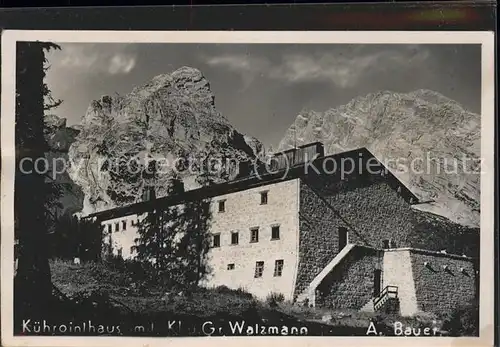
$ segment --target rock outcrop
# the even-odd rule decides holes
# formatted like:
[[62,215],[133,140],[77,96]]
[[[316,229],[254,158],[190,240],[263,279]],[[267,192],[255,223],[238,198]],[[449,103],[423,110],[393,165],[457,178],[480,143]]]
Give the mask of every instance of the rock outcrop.
[[[81,123],[79,134],[69,151],[71,162],[70,177],[83,189],[85,196],[83,212],[84,214],[140,201],[145,188],[155,185],[157,197],[166,195],[166,183],[173,171],[179,173],[187,189],[199,187],[201,169],[210,159],[211,179],[217,182],[234,178],[235,163],[253,158],[262,146],[258,140],[241,134],[216,110],[214,97],[208,81],[198,69],[183,67],[173,72],[157,76],[143,86],[136,87],[127,95],[102,96],[99,100],[92,101]],[[150,169],[151,163],[156,163],[155,170]]]
[[460,104],[438,93],[427,90],[418,90],[407,94],[385,91],[356,98],[345,105],[322,112],[310,111],[303,111],[288,130],[279,145],[280,150],[315,141],[324,142],[326,155],[362,147],[366,147],[381,161],[410,189],[423,201],[430,202],[415,206],[415,208],[444,216],[463,225],[475,227],[479,226],[480,201],[480,115],[465,110]]
[[67,213],[72,214],[81,210],[83,206],[83,193],[81,187],[74,183],[68,174],[67,167],[69,164],[69,148],[76,139],[79,133],[78,126],[67,126],[65,118],[61,118],[55,115],[45,115],[45,136],[49,150],[45,155],[48,161],[49,169],[46,175],[47,183],[55,183],[60,193],[59,201],[59,206],[53,205],[52,212],[58,216]]

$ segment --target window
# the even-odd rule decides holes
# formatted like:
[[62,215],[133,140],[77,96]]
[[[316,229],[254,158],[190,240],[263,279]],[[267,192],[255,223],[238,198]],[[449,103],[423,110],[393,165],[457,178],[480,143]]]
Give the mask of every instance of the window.
[[128,221],[124,220],[122,222],[122,230],[126,230],[127,228],[127,222]]
[[255,269],[255,273],[254,277],[256,278],[258,278],[262,277],[264,268],[264,262],[262,261],[258,261],[257,260]]
[[138,221],[136,220],[131,220],[131,226],[134,227],[138,225]]
[[280,226],[278,225],[273,225],[271,229],[271,240],[276,240],[280,239]]
[[119,231],[119,223],[117,223],[119,222],[115,223],[115,230],[116,232]]
[[280,259],[281,260],[276,260],[275,263],[274,273],[274,277],[278,277],[282,276],[282,273],[284,264],[284,260]]
[[219,247],[220,247],[220,234],[214,234],[213,237],[212,247],[216,248]]
[[227,265],[227,270],[234,270],[235,266],[235,264],[233,263]]
[[111,233],[112,233],[112,224],[108,224],[108,232]]
[[259,238],[259,228],[254,228],[250,229],[251,235],[250,243],[254,243],[258,242]]
[[268,203],[268,192],[266,191],[260,193],[261,197],[261,205],[264,205]]
[[232,232],[231,235],[231,244],[233,245],[237,245],[239,241],[239,236],[238,232]]
[[218,212],[223,213],[221,212],[225,212],[225,200],[220,200],[218,203]]
[[383,242],[383,246],[382,244],[383,249],[388,249],[389,247],[389,240],[384,239],[382,242]]

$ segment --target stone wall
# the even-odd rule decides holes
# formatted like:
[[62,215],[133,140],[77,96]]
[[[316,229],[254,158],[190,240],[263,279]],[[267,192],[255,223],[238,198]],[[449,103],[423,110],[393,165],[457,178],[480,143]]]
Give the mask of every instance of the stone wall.
[[[471,259],[462,257],[436,253],[419,250],[411,250],[410,255],[418,309],[421,311],[439,313],[449,312],[461,304],[466,304],[474,299],[475,295],[475,270]],[[427,267],[423,264],[427,262]]]
[[312,191],[310,187],[301,182],[300,186],[299,205],[300,203],[299,218],[300,241],[299,246],[299,264],[295,292],[295,296],[299,295],[329,262],[339,253],[338,242],[338,231],[336,227],[339,223],[336,215],[326,204],[322,202],[316,194]]
[[316,297],[316,305],[334,309],[339,308],[348,309],[360,309],[369,301],[373,298],[374,290],[374,270],[381,269],[382,256],[381,251],[359,247],[355,247],[342,261],[321,283],[317,288]]
[[337,182],[332,177],[330,182],[328,177],[321,179],[301,180],[300,187],[300,210],[299,214],[300,234],[299,267],[295,294],[299,295],[316,275],[338,254],[339,228],[344,226],[348,230],[348,242],[375,248],[381,248],[383,239],[391,240],[395,246],[406,245],[412,229],[412,212],[409,204],[381,178],[374,178],[368,179],[360,177],[353,179]]
[[480,243],[480,235],[479,228],[471,228],[459,225],[443,217],[432,214],[428,212],[414,210],[414,227],[408,243],[413,248],[437,251],[446,250],[448,253],[461,255],[464,254],[470,257],[479,257]]
[[429,312],[441,314],[449,311],[461,304],[465,304],[469,301],[474,299],[475,289],[475,271],[471,259],[460,256],[410,248],[387,250],[384,253],[383,280],[383,286],[392,285],[398,287],[401,315],[409,316],[419,312]]
[[453,232],[453,225],[441,217],[438,221],[434,216],[414,210],[393,185],[388,184],[386,176],[370,175],[352,175],[341,180],[337,176],[324,174],[320,176],[311,175],[300,180],[299,213],[300,235],[299,264],[295,296],[300,295],[311,281],[339,252],[339,227],[345,227],[348,232],[348,242],[375,248],[385,248],[384,239],[389,244],[388,248],[401,248],[410,247],[437,251],[444,248],[450,253],[464,252],[467,244],[473,244],[478,235],[470,232]]
[[349,242],[371,247],[382,248],[384,239],[392,240],[395,247],[408,246],[409,235],[413,228],[413,212],[410,206],[395,189],[390,187],[383,176],[356,176],[339,181],[333,176],[324,175],[321,179],[303,181],[322,196],[336,216],[337,223],[336,228],[343,226],[349,230]]

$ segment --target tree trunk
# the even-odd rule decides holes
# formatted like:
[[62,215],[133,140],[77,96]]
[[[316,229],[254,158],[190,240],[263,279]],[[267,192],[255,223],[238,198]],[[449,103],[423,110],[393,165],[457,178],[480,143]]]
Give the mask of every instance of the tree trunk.
[[[46,215],[46,203],[49,190],[45,181],[45,177],[41,172],[44,166],[33,164],[37,158],[44,158],[47,146],[44,136],[44,58],[43,44],[36,42],[18,42],[17,47],[16,88],[16,166],[14,207],[16,224],[15,234],[19,241],[19,260],[17,273],[15,279],[15,298],[16,306],[26,313],[25,309],[31,313],[43,312],[44,304],[50,300],[52,287],[48,259],[47,226]],[[23,163],[21,171],[19,164],[23,158],[28,158]]]

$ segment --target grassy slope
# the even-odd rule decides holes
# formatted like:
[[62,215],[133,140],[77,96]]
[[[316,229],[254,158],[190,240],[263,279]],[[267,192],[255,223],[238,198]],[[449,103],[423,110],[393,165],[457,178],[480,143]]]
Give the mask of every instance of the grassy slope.
[[[189,296],[172,295],[169,299],[163,300],[163,292],[161,288],[149,286],[147,291],[140,291],[126,272],[118,270],[104,264],[96,263],[88,263],[80,265],[74,265],[64,261],[54,260],[51,265],[53,283],[66,295],[71,296],[83,291],[104,290],[113,298],[135,313],[138,318],[156,319],[164,314],[175,314],[202,320],[211,319],[228,320],[242,319],[268,322],[268,324],[297,324],[297,322],[310,326],[310,332],[320,335],[365,335],[371,319],[379,322],[383,326],[388,327],[395,321],[403,321],[414,326],[429,324],[436,317],[424,316],[412,318],[405,318],[393,316],[383,316],[365,312],[359,312],[351,310],[333,311],[329,310],[299,307],[286,302],[271,306],[264,302],[257,300],[247,293],[223,288],[201,290]],[[324,316],[329,316],[328,321],[322,321]]]

